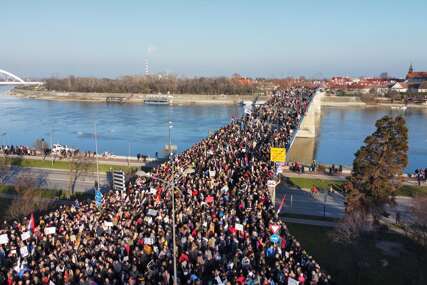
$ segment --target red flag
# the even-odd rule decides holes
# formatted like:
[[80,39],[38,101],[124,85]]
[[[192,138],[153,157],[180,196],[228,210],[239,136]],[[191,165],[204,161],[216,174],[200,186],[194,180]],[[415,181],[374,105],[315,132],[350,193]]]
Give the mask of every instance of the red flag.
[[285,203],[286,199],[286,195],[285,193],[284,197],[283,197],[278,209],[277,214],[279,214],[281,210]]
[[35,228],[35,221],[33,213],[32,212],[30,219],[27,229],[28,231],[33,232]]

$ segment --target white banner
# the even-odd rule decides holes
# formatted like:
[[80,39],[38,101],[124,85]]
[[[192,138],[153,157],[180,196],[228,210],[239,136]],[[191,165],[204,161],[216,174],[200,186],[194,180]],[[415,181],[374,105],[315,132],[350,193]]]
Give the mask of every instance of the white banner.
[[2,234],[4,235],[0,235],[0,244],[7,244],[9,241],[7,234]]
[[146,244],[150,245],[154,244],[154,242],[153,238],[144,238],[144,244]]
[[25,246],[24,246],[20,248],[20,253],[22,257],[25,257],[29,255],[28,250],[29,249]]
[[243,225],[238,223],[235,224],[235,229],[238,231],[243,231],[244,229]]
[[158,211],[154,209],[149,209],[147,213],[147,215],[152,216],[156,216],[158,213]]
[[30,238],[31,236],[31,232],[29,231],[25,231],[27,232],[23,232],[21,236],[21,239],[24,241]]
[[47,235],[51,234],[55,234],[56,232],[56,227],[47,227],[46,229],[45,227],[44,233]]

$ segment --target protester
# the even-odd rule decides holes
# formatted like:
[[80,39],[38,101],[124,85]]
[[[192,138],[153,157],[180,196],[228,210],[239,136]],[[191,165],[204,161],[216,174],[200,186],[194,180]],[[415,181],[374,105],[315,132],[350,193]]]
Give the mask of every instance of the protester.
[[[276,92],[271,100],[216,132],[153,171],[153,178],[138,177],[131,182],[124,193],[113,191],[104,194],[102,205],[98,208],[94,203],[65,206],[40,217],[37,223],[32,219],[2,223],[0,230],[0,271],[7,284],[173,284],[172,217],[172,204],[171,191],[174,191],[176,215],[177,273],[177,284],[288,284],[288,279],[292,278],[301,284],[330,284],[329,278],[287,230],[286,225],[279,219],[266,184],[275,174],[275,164],[269,161],[269,147],[283,147],[288,145],[313,95],[313,91],[305,88],[295,88]],[[174,183],[175,189],[170,189],[156,177]]]

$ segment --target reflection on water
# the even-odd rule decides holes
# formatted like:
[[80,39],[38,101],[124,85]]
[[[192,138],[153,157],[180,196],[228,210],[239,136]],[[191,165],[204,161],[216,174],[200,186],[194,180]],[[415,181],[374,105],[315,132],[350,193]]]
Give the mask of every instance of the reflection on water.
[[4,89],[0,93],[0,134],[7,133],[0,137],[0,143],[31,145],[38,138],[44,137],[49,142],[51,134],[54,143],[66,144],[84,150],[94,150],[94,125],[96,121],[100,152],[108,151],[116,154],[127,155],[130,148],[133,155],[139,152],[153,156],[155,152],[161,153],[162,148],[168,143],[168,122],[173,120],[172,143],[178,145],[178,151],[184,150],[208,135],[208,131],[213,131],[229,123],[232,116],[236,117],[242,114],[241,106],[200,106],[196,105],[186,106],[163,106],[136,104],[117,104],[74,102],[63,102],[27,99],[16,98],[5,94]]
[[404,112],[384,107],[367,108],[355,107],[347,107],[343,108],[335,107],[322,107],[322,113],[320,130],[317,142],[315,157],[320,163],[333,163],[347,165],[351,165],[354,158],[354,154],[361,146],[365,137],[372,133],[375,129],[375,121],[385,115],[389,115],[393,116],[402,114],[406,120],[407,125],[409,132],[409,164],[407,170],[412,171],[416,168],[423,167],[427,167],[427,109],[417,108],[409,108]]

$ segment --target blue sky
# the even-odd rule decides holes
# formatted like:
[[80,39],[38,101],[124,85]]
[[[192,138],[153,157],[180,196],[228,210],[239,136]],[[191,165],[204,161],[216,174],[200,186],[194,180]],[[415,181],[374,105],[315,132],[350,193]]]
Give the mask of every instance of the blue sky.
[[144,70],[144,60],[148,58],[152,72],[167,72],[188,76],[201,75],[206,76],[229,75],[235,72],[250,76],[286,76],[377,75],[384,71],[396,76],[403,76],[412,61],[416,70],[427,70],[427,0],[394,1],[390,0],[353,1],[339,0],[257,1],[245,0],[153,1],[133,0],[75,0],[71,1],[47,0],[1,0],[0,7],[1,30],[0,67],[19,75],[37,77],[74,75],[115,77],[127,74],[142,74]]

